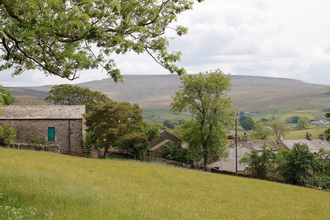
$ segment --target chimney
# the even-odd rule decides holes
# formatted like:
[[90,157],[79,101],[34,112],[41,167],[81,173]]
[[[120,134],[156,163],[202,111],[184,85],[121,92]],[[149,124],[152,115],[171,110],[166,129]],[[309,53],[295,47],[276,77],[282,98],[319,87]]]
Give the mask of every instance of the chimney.
[[324,134],[320,134],[319,136],[319,140],[320,139],[324,141],[326,140],[326,136]]
[[247,142],[247,137],[246,133],[244,133],[243,138],[243,142]]
[[309,141],[313,140],[312,134],[309,134],[308,136],[308,140],[311,140]]
[[283,139],[284,139],[282,134],[280,133],[277,138],[277,143],[281,143],[279,142],[283,141]]

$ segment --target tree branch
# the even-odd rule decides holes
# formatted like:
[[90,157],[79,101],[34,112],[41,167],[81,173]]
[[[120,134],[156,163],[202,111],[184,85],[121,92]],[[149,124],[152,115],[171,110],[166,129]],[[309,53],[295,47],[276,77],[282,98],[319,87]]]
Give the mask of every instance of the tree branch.
[[5,8],[8,14],[13,18],[14,18],[20,22],[23,22],[24,20],[24,18],[23,18],[16,13],[14,12],[13,8],[9,6],[6,0],[0,0],[0,5],[4,5]]

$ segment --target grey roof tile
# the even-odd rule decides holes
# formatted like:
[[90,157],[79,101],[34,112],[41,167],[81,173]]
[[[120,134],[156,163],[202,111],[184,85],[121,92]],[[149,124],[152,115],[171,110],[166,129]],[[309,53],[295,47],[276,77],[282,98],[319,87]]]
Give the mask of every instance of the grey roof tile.
[[83,118],[82,114],[86,113],[85,112],[85,105],[11,105],[9,106],[4,106],[0,107],[2,111],[2,116],[1,114],[0,119],[52,119]]

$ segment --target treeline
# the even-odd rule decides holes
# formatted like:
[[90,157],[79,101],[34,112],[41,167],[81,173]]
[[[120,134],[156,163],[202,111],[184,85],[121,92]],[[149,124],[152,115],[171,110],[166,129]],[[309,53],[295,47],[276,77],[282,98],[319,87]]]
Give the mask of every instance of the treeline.
[[248,168],[254,176],[264,178],[281,178],[288,183],[298,185],[308,185],[318,187],[325,189],[330,189],[330,153],[322,149],[317,153],[312,153],[306,144],[296,143],[292,150],[280,149],[276,155],[271,146],[264,144],[261,154],[259,154],[258,150],[253,150],[250,152],[245,153],[244,157],[241,158],[239,162],[250,165]]

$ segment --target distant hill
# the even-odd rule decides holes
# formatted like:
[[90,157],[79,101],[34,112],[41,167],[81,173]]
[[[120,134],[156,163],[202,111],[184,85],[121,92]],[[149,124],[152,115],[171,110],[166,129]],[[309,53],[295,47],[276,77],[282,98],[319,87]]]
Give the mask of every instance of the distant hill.
[[[233,106],[237,106],[239,111],[263,111],[287,108],[316,109],[330,108],[330,86],[305,83],[305,82],[293,79],[265,77],[247,76],[243,76],[231,75],[232,90],[229,94],[233,102]],[[179,90],[180,82],[179,76],[175,75],[125,75],[125,83],[116,83],[111,79],[106,79],[77,84],[83,87],[89,87],[90,89],[102,92],[112,99],[119,101],[126,101],[134,103],[139,103],[142,109],[168,109],[172,100],[171,95],[173,95]],[[13,96],[26,95],[36,99],[43,100],[48,94],[48,92],[52,86],[41,86],[39,87],[7,87],[7,89],[12,92]]]

